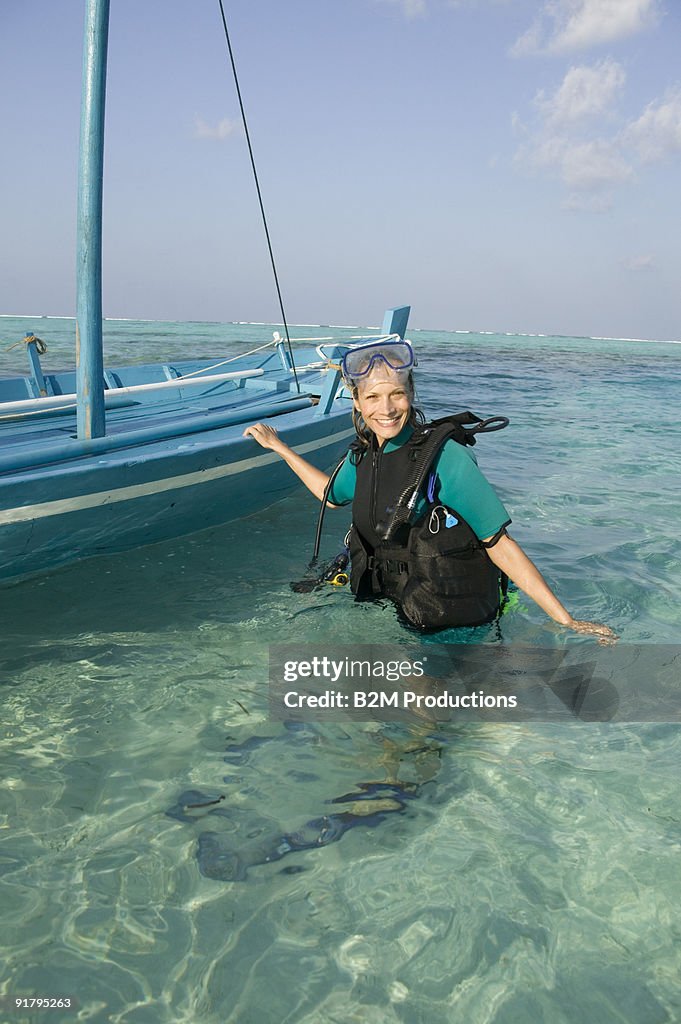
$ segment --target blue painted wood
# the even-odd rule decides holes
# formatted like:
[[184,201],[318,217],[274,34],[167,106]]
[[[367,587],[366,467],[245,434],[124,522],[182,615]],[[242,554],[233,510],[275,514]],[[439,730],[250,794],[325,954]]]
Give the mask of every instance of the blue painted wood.
[[[339,460],[353,437],[350,396],[337,390],[338,372],[322,368],[317,349],[304,347],[297,360],[304,398],[294,391],[291,374],[272,350],[230,362],[230,370],[263,369],[263,375],[221,385],[205,380],[205,389],[142,393],[138,402],[117,390],[119,380],[163,381],[185,373],[208,372],[221,358],[108,369],[107,403],[125,402],[127,407],[109,409],[106,436],[84,440],[75,438],[76,410],[43,411],[38,399],[20,419],[8,409],[3,417],[3,404],[33,393],[32,377],[23,376],[0,381],[0,582],[34,575],[86,557],[122,551],[218,525],[265,508],[301,485],[281,458],[242,434],[246,424],[260,419],[273,424],[281,437],[314,465],[325,471]],[[45,373],[47,389],[72,391],[73,372]],[[324,346],[324,353],[334,364],[345,345]],[[391,314],[385,321],[395,327],[398,319]]]
[[[206,392],[191,400],[180,391],[165,399],[142,401],[132,409],[118,409],[111,415],[113,433],[106,437],[103,364],[101,262],[105,92],[110,0],[86,0],[78,205],[77,264],[76,373],[49,374],[43,381],[56,394],[77,392],[76,439],[67,414],[27,410],[19,425],[10,409],[3,421],[2,402],[34,390],[27,378],[0,383],[0,446],[4,452],[0,466],[0,580],[36,573],[95,554],[126,550],[228,521],[265,507],[301,484],[281,459],[243,434],[244,423],[273,418],[280,435],[319,469],[334,464],[354,434],[350,416],[352,403],[347,394],[336,400],[340,374],[320,372],[316,355],[304,356],[302,372],[307,395],[295,394],[283,346],[257,363],[252,356],[239,361],[241,370],[261,365],[270,378],[265,385],[250,379],[227,393],[207,383]],[[410,308],[404,306],[386,313],[384,332],[403,335]],[[107,382],[113,395],[125,371],[108,371]],[[281,360],[278,377],[270,372],[272,359]],[[168,367],[159,367],[163,380],[174,374]],[[134,369],[128,379],[144,376],[144,370]]]
[[348,346],[340,345],[333,346],[325,345],[324,352],[332,365],[326,372],[327,379],[321,393],[318,405],[316,409],[316,416],[324,416],[330,412],[337,395],[341,377],[340,362]]
[[12,472],[20,473],[26,469],[48,463],[52,465],[87,456],[104,454],[117,449],[125,448],[129,449],[155,441],[195,434],[236,423],[253,422],[295,409],[309,407],[313,404],[309,398],[295,394],[285,403],[255,405],[245,408],[182,418],[173,417],[169,423],[167,418],[158,417],[146,427],[82,441],[78,438],[69,439],[61,443],[30,450],[23,450],[0,456],[0,474]]
[[[60,466],[45,466],[0,479],[0,580],[34,574],[85,557],[123,551],[224,523],[250,514],[280,499],[302,485],[282,460],[244,435],[242,423],[211,432],[202,443],[170,439]],[[283,414],[273,422],[280,436],[320,470],[338,462],[354,434],[347,402],[337,406],[332,415],[311,421],[308,408]],[[19,511],[19,518],[13,521],[12,509]]]
[[410,313],[411,306],[404,306],[387,310],[385,314],[382,329],[382,334],[397,334],[400,338],[404,338]]
[[32,380],[34,385],[35,397],[46,396],[47,392],[46,382],[43,375],[34,334],[32,332],[25,335],[26,343],[26,349],[30,367]]
[[77,237],[77,296],[76,351],[78,387],[78,437],[84,440],[103,436],[105,432],[105,416],[103,391],[102,314],[102,289],[101,270],[105,92],[109,13],[109,0],[86,0],[86,9],[81,120]]

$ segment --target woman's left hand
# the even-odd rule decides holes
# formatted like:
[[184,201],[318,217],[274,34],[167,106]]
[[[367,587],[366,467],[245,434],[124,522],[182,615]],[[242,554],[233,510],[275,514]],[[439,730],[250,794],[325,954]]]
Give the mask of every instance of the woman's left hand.
[[565,625],[569,628],[577,632],[582,633],[593,634],[599,637],[599,642],[606,644],[617,642],[618,636],[611,628],[606,625],[589,621],[581,620],[576,620],[571,618]]

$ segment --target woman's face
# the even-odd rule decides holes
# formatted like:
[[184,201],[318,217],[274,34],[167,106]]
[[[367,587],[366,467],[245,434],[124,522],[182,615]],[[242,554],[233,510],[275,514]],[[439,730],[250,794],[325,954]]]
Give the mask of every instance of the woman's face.
[[360,412],[367,426],[376,436],[381,447],[387,440],[395,438],[401,431],[408,421],[412,404],[412,394],[408,379],[403,375],[396,374],[385,368],[378,368],[365,379],[359,382],[354,401],[355,408]]

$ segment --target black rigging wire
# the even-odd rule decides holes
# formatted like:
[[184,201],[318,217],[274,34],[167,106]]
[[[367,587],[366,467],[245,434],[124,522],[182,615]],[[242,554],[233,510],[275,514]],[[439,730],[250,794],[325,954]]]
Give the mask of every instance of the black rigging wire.
[[289,333],[272,245],[269,231],[259,181],[244,107],[228,27],[222,0],[218,0],[226,40],[243,124],[256,188],[275,283],[291,364],[298,393],[301,390],[296,370]]

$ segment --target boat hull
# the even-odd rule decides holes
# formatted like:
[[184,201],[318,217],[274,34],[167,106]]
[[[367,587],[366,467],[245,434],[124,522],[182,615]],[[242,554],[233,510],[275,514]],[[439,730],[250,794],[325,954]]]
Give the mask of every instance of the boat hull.
[[[25,336],[31,371],[27,376],[0,378],[0,583],[22,579],[85,558],[116,553],[197,532],[263,510],[302,485],[281,457],[243,434],[247,425],[263,421],[276,429],[281,439],[318,469],[331,469],[346,452],[354,436],[351,392],[343,385],[340,364],[348,345],[328,339],[308,339],[331,343],[297,350],[295,359],[280,339],[238,357],[188,360],[163,364],[142,364],[103,370],[102,383],[106,432],[98,437],[77,429],[80,420],[75,371],[42,372],[35,335]],[[403,337],[410,307],[387,310],[380,337]]]
[[[259,446],[251,437],[243,438],[244,422],[204,432],[200,438],[179,437],[50,466],[43,465],[0,477],[0,581],[10,581],[46,571],[83,558],[114,553],[181,536],[257,512],[291,493],[300,484],[294,474],[276,454]],[[354,434],[348,401],[342,401],[329,413],[314,418],[307,409],[281,413],[271,420],[283,440],[321,470],[340,460]]]

